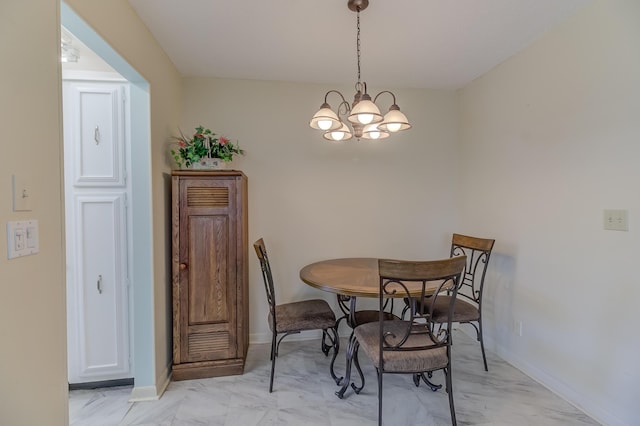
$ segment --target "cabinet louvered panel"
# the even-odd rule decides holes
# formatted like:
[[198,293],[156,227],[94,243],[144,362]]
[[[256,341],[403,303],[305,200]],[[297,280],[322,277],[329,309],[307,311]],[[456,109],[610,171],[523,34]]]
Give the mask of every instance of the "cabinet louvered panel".
[[189,187],[187,190],[187,207],[227,207],[229,204],[229,190],[225,187]]
[[190,334],[188,344],[189,360],[193,362],[198,361],[213,359],[225,353],[229,349],[230,343],[230,336],[228,332],[211,332],[209,333],[204,333]]
[[173,171],[172,176],[173,212],[173,379],[178,380],[243,373],[248,345],[248,269],[246,264],[248,241],[247,235],[246,176],[240,172]]

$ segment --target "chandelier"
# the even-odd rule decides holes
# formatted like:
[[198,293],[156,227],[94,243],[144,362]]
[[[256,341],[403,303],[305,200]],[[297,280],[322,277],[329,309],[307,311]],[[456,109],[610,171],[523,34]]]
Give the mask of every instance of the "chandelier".
[[[329,90],[325,95],[324,101],[319,110],[315,113],[310,122],[311,127],[322,131],[325,139],[332,141],[341,141],[348,140],[355,136],[358,140],[362,138],[369,139],[383,139],[389,137],[391,133],[411,128],[411,125],[396,103],[395,95],[389,91],[383,91],[377,94],[373,100],[367,91],[367,82],[361,82],[360,51],[360,11],[365,10],[369,4],[369,0],[348,0],[348,8],[357,13],[357,82],[354,87],[356,91],[352,105],[346,101],[344,96],[338,90]],[[388,111],[383,117],[376,103],[379,97],[384,94],[392,96],[393,102]],[[327,101],[331,93],[338,95],[340,100],[335,113]],[[346,117],[349,126],[340,116]]]

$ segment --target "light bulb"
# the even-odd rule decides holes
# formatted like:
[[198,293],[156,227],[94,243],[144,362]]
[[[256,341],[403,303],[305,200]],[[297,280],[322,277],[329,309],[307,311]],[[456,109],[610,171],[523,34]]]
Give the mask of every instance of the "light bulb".
[[364,124],[368,124],[372,122],[374,116],[372,115],[374,114],[358,114],[357,118],[360,123]]
[[332,125],[332,121],[330,120],[318,120],[317,124],[321,131],[322,130],[328,130]]
[[387,129],[391,132],[395,132],[399,131],[401,127],[401,123],[390,123],[387,125]]
[[368,134],[371,139],[378,139],[380,136],[380,132],[378,131],[370,131]]
[[332,131],[331,134],[332,139],[336,141],[339,141],[343,139],[345,135],[345,133],[341,131]]

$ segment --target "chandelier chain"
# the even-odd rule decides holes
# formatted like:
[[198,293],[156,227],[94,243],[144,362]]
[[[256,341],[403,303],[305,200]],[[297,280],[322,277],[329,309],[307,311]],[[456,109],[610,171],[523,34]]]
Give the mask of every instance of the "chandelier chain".
[[361,54],[360,49],[360,17],[359,12],[360,14],[360,8],[358,8],[356,12],[357,14],[357,77],[358,85],[360,85],[361,77],[360,58]]

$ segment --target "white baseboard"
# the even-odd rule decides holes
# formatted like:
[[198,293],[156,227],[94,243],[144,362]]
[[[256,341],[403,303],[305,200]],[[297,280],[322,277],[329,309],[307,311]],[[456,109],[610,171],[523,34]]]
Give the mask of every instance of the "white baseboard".
[[149,401],[158,400],[166,390],[170,382],[171,376],[171,366],[167,366],[164,373],[160,385],[150,386],[134,386],[130,397],[128,402],[134,402]]
[[[309,331],[304,331],[297,334],[293,334],[286,337],[286,341],[295,341],[312,340],[320,338],[322,335],[320,330],[311,330]],[[271,331],[266,333],[258,333],[250,334],[250,339],[249,337],[250,344],[254,344],[271,343],[272,335]],[[279,339],[281,335],[279,335],[278,338]]]
[[161,397],[157,390],[157,386],[134,386],[130,397],[128,402],[133,402],[150,401],[157,400]]
[[[298,334],[294,334],[286,337],[286,340],[291,341],[295,341],[312,340],[320,338],[322,334],[320,330],[312,330],[308,331],[304,331]],[[258,333],[250,334],[250,344],[270,343],[272,338],[271,331],[266,333]],[[346,325],[346,321],[342,321],[338,331],[340,338],[347,338],[353,330]]]
[[[627,422],[624,422],[602,406],[599,401],[592,400],[587,398],[565,383],[534,366],[512,352],[490,340],[485,337],[485,348],[496,348],[496,354],[502,359],[567,402],[597,421],[604,425],[613,426],[627,426]],[[475,339],[475,335],[470,334],[468,335]]]

